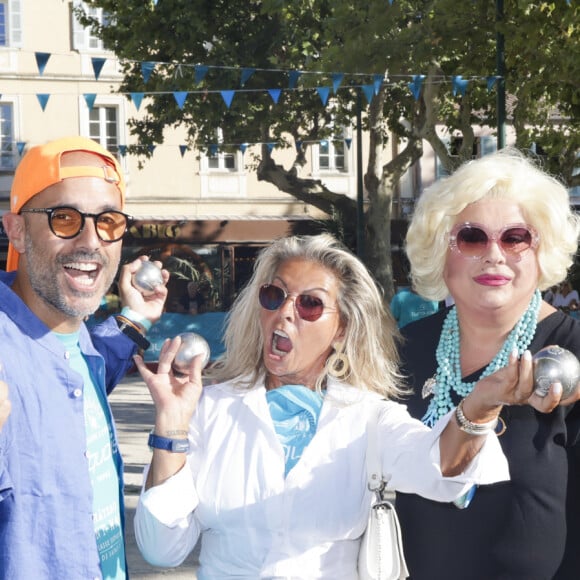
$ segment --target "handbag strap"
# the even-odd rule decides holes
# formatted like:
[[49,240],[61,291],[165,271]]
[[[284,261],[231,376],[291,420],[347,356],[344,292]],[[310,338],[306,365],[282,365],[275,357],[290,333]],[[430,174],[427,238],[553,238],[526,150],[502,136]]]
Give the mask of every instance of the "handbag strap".
[[366,462],[368,486],[371,491],[375,492],[380,499],[382,499],[382,492],[385,486],[385,483],[382,476],[382,468],[378,446],[378,428],[379,406],[375,406],[367,425],[367,449]]

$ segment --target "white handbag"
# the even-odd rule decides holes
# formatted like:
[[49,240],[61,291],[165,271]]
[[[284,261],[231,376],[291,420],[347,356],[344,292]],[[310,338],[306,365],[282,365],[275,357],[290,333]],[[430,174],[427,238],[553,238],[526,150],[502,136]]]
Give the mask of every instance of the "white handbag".
[[375,493],[376,498],[372,505],[366,530],[362,538],[358,561],[358,572],[360,580],[405,580],[409,575],[404,556],[400,526],[394,504],[384,498],[383,493],[387,483],[383,480],[377,441],[377,412],[368,424],[367,433],[368,438],[366,463],[369,489]]

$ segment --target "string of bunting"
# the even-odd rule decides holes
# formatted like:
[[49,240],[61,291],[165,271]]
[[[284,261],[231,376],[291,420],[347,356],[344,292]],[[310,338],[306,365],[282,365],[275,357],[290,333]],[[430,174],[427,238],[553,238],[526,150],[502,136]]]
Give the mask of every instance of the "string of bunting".
[[[157,6],[159,2],[159,0],[150,0],[152,8],[155,9]],[[388,0],[388,4],[391,6],[393,5],[394,1],[395,0]],[[571,0],[566,0],[566,2],[569,6],[571,2]]]
[[[240,72],[240,87],[236,89],[220,90],[209,90],[205,88],[199,90],[152,92],[132,92],[127,94],[139,110],[143,97],[166,94],[173,94],[177,104],[182,109],[188,94],[206,94],[219,93],[222,97],[228,109],[236,93],[243,92],[267,92],[276,105],[283,90],[297,90],[299,80],[303,75],[330,76],[332,86],[319,86],[312,89],[318,92],[323,105],[327,103],[331,90],[335,95],[340,88],[361,88],[369,104],[387,79],[384,74],[355,73],[291,70],[209,65],[198,65],[168,63],[149,61],[134,61],[139,63],[144,84],[146,85],[157,67],[164,66],[175,67],[174,76],[183,76],[183,68],[194,68],[194,84],[199,85],[206,77],[210,70],[231,70]],[[272,73],[282,73],[288,75],[288,86],[284,88],[257,89],[245,88],[246,84],[257,71]],[[447,76],[435,76],[434,80],[439,83],[451,81],[454,97],[458,94],[465,95],[469,82],[485,80],[490,91],[499,77],[493,76],[465,78],[461,75]],[[422,74],[402,75],[389,74],[389,79],[409,79],[408,87],[416,100],[420,98],[421,89],[426,76]],[[35,56],[40,76],[44,73],[52,53],[36,52]],[[108,59],[103,57],[92,57],[91,62],[95,79],[99,80],[103,67]],[[343,81],[347,73],[349,77],[371,77],[372,82],[368,83],[343,85]],[[45,107],[48,101],[44,98],[42,103]],[[303,86],[299,90],[304,90]]]
[[[176,91],[141,91],[122,93],[131,100],[138,112],[144,98],[172,94],[178,107],[182,110],[189,95],[199,94],[206,98],[210,94],[219,94],[229,110],[236,93],[267,92],[274,104],[278,104],[282,91],[315,90],[325,107],[331,95],[343,89],[360,89],[369,105],[385,82],[407,80],[408,89],[417,102],[420,98],[426,75],[421,74],[405,75],[390,75],[386,79],[384,74],[354,73],[273,69],[262,69],[250,67],[243,67],[174,63],[167,63],[151,61],[133,61],[140,66],[144,85],[146,85],[155,71],[162,67],[174,67],[173,75],[183,77],[184,69],[193,69],[193,83],[198,85],[205,80],[209,72],[213,70],[240,71],[239,88],[224,90],[202,88],[198,90]],[[495,76],[465,78],[461,75],[435,76],[433,82],[444,83],[451,83],[453,96],[465,96],[470,82],[485,81],[489,93],[501,77]],[[289,82],[285,88],[251,89],[245,85],[257,71],[286,74]],[[299,86],[299,79],[305,75],[313,75],[330,79],[331,85],[311,87]],[[34,52],[40,77],[44,75],[48,63],[53,54],[48,52]],[[107,60],[116,60],[103,57],[92,57],[91,62],[95,80],[99,81],[102,72]],[[243,155],[250,143],[228,144],[208,144],[208,149],[211,155],[216,155],[219,149],[238,146]],[[52,95],[48,93],[37,93],[35,97],[44,112]],[[99,93],[83,93],[83,97],[89,110],[93,109]],[[370,82],[344,84],[345,76],[363,80],[370,79]],[[252,143],[252,145],[266,145],[271,152],[278,143],[272,142],[265,143]],[[127,153],[127,146],[119,146],[119,153],[124,157]],[[189,148],[185,145],[180,145],[179,149],[182,157]],[[17,142],[17,149],[21,156],[25,143]],[[144,146],[151,155],[156,146]],[[350,148],[350,139],[340,139]],[[308,142],[296,142],[297,149]],[[328,139],[315,142],[325,146]]]

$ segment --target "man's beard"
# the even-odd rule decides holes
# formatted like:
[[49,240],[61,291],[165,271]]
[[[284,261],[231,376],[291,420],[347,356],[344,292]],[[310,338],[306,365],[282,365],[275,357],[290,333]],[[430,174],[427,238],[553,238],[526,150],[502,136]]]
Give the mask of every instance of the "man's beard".
[[[111,285],[115,277],[118,265],[113,269],[107,256],[99,252],[78,251],[65,255],[50,257],[40,247],[35,245],[27,232],[25,240],[26,257],[28,266],[28,273],[31,286],[35,293],[45,302],[68,317],[82,319],[96,311],[105,292]],[[84,292],[68,287],[66,292],[62,292],[58,285],[58,281],[62,276],[57,276],[57,266],[73,262],[85,262],[88,261],[95,262],[103,266],[98,274],[99,282],[93,292]],[[67,299],[71,294],[83,300],[73,302]]]

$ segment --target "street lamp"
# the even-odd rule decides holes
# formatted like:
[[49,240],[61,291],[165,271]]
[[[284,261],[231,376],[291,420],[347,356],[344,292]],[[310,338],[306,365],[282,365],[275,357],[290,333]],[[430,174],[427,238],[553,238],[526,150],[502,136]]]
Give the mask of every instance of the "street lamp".
[[[501,149],[505,147],[505,132],[506,110],[505,81],[505,39],[503,34],[498,27],[496,35],[496,63],[497,85],[497,148]],[[504,0],[496,0],[496,25],[498,25],[503,21],[504,13]]]

